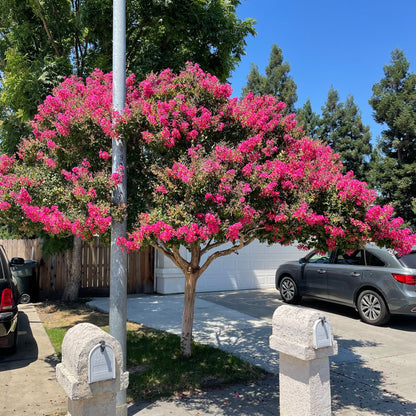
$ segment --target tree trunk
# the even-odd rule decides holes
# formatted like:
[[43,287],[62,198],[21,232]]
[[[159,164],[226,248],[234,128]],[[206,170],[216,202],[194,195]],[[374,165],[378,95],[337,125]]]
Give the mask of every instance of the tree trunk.
[[65,258],[67,266],[67,278],[66,283],[62,297],[62,301],[73,301],[78,298],[79,290],[81,284],[82,276],[82,240],[78,237],[74,237],[74,244],[72,250],[67,250],[65,254]]
[[185,275],[185,287],[184,300],[183,319],[182,324],[181,345],[181,349],[184,357],[190,358],[192,354],[192,332],[194,316],[194,309],[195,299],[196,285],[198,277],[198,273],[187,272]]

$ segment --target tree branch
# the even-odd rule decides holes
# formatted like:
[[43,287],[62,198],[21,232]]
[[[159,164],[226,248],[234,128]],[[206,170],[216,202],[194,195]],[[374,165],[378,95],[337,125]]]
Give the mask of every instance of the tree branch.
[[200,270],[200,274],[203,274],[210,264],[216,259],[220,257],[225,256],[245,247],[246,246],[256,239],[252,235],[248,240],[244,240],[242,236],[240,239],[240,244],[221,251],[218,251],[209,256],[205,263],[201,266]]
[[0,30],[0,34],[6,42],[8,47],[10,48],[12,45],[8,38],[8,37],[4,30]]
[[179,268],[185,273],[189,266],[189,264],[185,259],[184,260],[180,254],[178,249],[176,248],[169,249],[162,244],[164,243],[158,242],[157,243],[151,244],[151,246],[161,253],[167,257]]
[[[209,251],[215,248],[224,244],[226,243],[224,241],[220,242],[214,242],[212,245],[211,242],[213,240],[210,240],[207,244],[201,251],[201,255],[203,255]],[[249,230],[246,231],[244,236],[241,237],[244,238],[245,238],[246,235],[249,235],[253,233],[251,232],[258,231],[264,229],[264,227],[254,227],[253,229]],[[252,241],[250,236],[250,242]]]
[[61,57],[61,54],[56,44],[49,29],[45,18],[42,12],[42,7],[39,1],[40,0],[35,0],[38,10],[40,19],[42,20],[43,26],[53,48],[57,57]]
[[126,44],[130,46],[129,50],[128,50],[126,59],[127,67],[129,67],[129,64],[132,58],[136,52],[136,48],[134,46],[142,34],[144,26],[145,28],[145,24],[143,21],[141,24],[137,26],[136,31],[129,31],[127,34],[126,40]]

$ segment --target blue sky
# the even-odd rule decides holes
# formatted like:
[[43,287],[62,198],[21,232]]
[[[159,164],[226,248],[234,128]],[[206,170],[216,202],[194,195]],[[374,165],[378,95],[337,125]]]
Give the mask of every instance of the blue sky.
[[242,19],[249,17],[256,19],[256,36],[247,38],[246,54],[229,80],[234,90],[234,95],[240,96],[242,87],[246,84],[251,63],[257,64],[262,75],[268,63],[272,44],[275,43],[282,49],[284,60],[288,61],[291,67],[290,73],[297,85],[298,102],[295,107],[300,107],[309,98],[315,112],[320,113],[331,85],[338,91],[342,103],[350,93],[361,110],[364,124],[371,126],[373,143],[383,127],[374,122],[371,108],[368,101],[372,94],[372,86],[384,76],[383,66],[389,63],[391,53],[396,47],[403,50],[410,64],[410,71],[416,72],[416,0],[292,0],[243,0],[237,11],[238,17]]

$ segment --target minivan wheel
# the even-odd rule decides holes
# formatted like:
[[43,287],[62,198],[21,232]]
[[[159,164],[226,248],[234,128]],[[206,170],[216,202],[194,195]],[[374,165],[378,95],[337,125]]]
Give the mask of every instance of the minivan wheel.
[[298,293],[298,289],[296,284],[292,277],[288,276],[284,276],[281,280],[279,285],[279,289],[282,300],[286,303],[292,304],[296,304],[300,302],[301,298]]
[[390,314],[387,307],[385,302],[382,296],[376,292],[371,290],[365,290],[360,294],[358,299],[357,306],[358,312],[362,321],[368,324],[375,325],[382,325],[386,323],[390,318]]

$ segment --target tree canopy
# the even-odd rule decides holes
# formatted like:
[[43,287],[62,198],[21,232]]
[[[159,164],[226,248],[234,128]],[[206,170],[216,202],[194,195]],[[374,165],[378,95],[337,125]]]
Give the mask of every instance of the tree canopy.
[[[21,136],[29,134],[30,130],[27,123],[35,115],[37,107],[63,78],[73,74],[84,78],[97,67],[109,73],[112,63],[112,0],[54,0],[38,1],[3,0],[0,5],[0,150],[9,154],[14,152]],[[183,68],[188,60],[196,61],[224,82],[244,53],[246,36],[255,34],[253,19],[242,20],[237,17],[236,8],[241,1],[209,0],[127,0],[127,70],[142,79],[152,71],[160,71],[168,67],[177,72]]]
[[380,199],[385,203],[391,203],[394,207],[396,212],[400,215],[412,226],[416,226],[416,215],[413,210],[412,201],[416,194],[415,170],[416,166],[416,75],[408,70],[410,65],[403,51],[396,49],[391,54],[390,64],[384,66],[384,78],[373,86],[373,94],[369,101],[374,110],[374,118],[377,123],[381,124],[384,128],[378,141],[378,158],[373,162],[372,176],[380,195]]
[[297,87],[293,79],[289,74],[290,70],[290,65],[287,61],[283,61],[283,54],[281,49],[275,44],[273,44],[270,55],[269,62],[265,70],[265,76],[260,74],[259,70],[257,65],[252,64],[250,72],[247,78],[248,81],[242,92],[243,96],[244,96],[251,92],[255,95],[271,95],[286,103],[286,112],[294,112],[295,110],[294,105],[297,100]]
[[318,139],[318,130],[320,123],[320,116],[313,111],[309,97],[302,107],[298,109],[297,114],[297,120],[299,124],[303,129],[306,135],[314,139]]
[[350,94],[345,103],[340,102],[338,91],[331,86],[328,95],[326,103],[322,108],[322,112],[317,133],[317,138],[328,143],[334,151],[339,153],[345,171],[353,170],[357,179],[362,180],[367,180],[367,175],[372,147],[370,141],[371,135],[369,126],[365,126],[362,121],[361,113]]
[[[27,227],[36,224],[51,233],[63,235],[74,234],[86,239],[96,234],[106,235],[112,219],[125,212],[126,206],[111,204],[111,191],[126,170],[130,188],[130,204],[137,200],[136,223],[130,222],[130,236],[118,242],[128,250],[137,250],[149,244],[169,258],[183,271],[185,278],[185,297],[182,346],[188,356],[190,351],[196,282],[213,260],[241,249],[255,239],[268,243],[297,244],[322,250],[338,247],[350,249],[373,241],[401,252],[408,252],[416,240],[416,236],[402,226],[402,220],[392,218],[392,207],[374,206],[376,194],[350,174],[342,174],[342,163],[329,146],[304,136],[293,115],[284,115],[285,105],[274,97],[249,94],[242,100],[231,98],[231,87],[201,70],[198,65],[190,64],[178,76],[169,70],[150,75],[143,81],[128,77],[126,107],[122,114],[111,112],[111,75],[96,71],[85,81],[75,77],[69,78],[46,99],[32,123],[33,136],[25,140],[14,157],[2,155],[0,161],[0,214],[4,220],[12,218]],[[126,141],[130,158],[126,168],[111,174],[111,142],[121,138]]]

